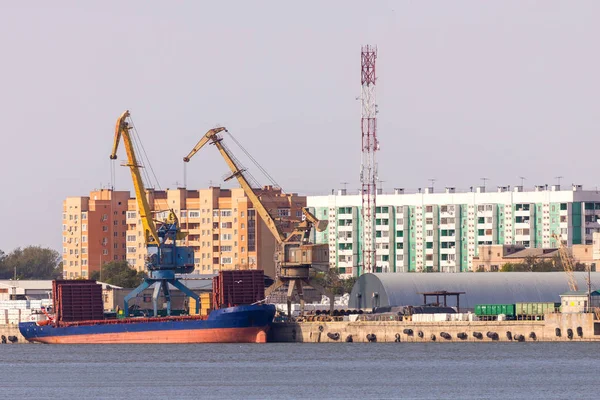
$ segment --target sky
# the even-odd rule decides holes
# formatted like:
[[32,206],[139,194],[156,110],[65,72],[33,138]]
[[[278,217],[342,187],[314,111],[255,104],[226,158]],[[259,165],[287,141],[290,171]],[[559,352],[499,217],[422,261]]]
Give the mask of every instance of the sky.
[[[485,181],[488,187],[520,184],[520,176],[526,177],[525,186],[555,183],[560,175],[564,184],[576,183],[593,190],[600,182],[596,169],[600,98],[600,57],[596,40],[600,35],[600,1],[577,1],[346,1],[267,1],[193,1],[3,2],[0,6],[0,71],[1,171],[0,216],[6,227],[0,231],[0,249],[6,251],[33,244],[60,249],[62,202],[66,197],[87,195],[91,190],[112,185],[118,190],[133,190],[129,172],[117,163],[115,181],[111,181],[110,155],[116,118],[128,108],[161,188],[180,186],[184,176],[182,159],[208,129],[224,125],[285,191],[311,195],[326,194],[348,182],[348,191],[358,191],[360,166],[360,46],[368,44],[378,47],[377,76],[378,132],[381,148],[377,155],[381,185],[386,192],[398,186],[415,191],[435,180],[436,191],[448,185],[464,191]],[[201,150],[187,167],[187,188],[194,189],[220,184],[228,169],[218,153],[211,148]],[[268,183],[250,163],[243,162],[262,183]],[[126,158],[121,148],[118,159]]]

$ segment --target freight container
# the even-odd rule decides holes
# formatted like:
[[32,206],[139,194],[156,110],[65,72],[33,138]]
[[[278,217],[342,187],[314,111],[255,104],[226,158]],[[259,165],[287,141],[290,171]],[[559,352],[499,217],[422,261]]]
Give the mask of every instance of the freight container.
[[516,303],[516,315],[521,316],[542,316],[546,313],[551,313],[555,311],[560,308],[560,303],[548,302],[542,302],[538,303],[534,302],[530,302],[526,303]]
[[[208,315],[213,308],[212,300],[212,293],[208,292],[200,293],[200,304],[199,315]],[[196,315],[196,303],[195,299],[191,298],[189,300],[189,315]]]
[[479,304],[475,306],[475,314],[482,316],[496,316],[502,314],[507,316],[507,317],[515,315],[515,304]]
[[262,270],[248,270],[238,271],[234,270],[232,271],[221,271],[213,280],[213,305],[215,309],[235,306],[252,304],[264,300],[265,296],[264,274]]
[[53,305],[56,315],[57,322],[67,322],[89,320],[100,320],[104,318],[102,292],[102,286],[94,280],[57,280],[53,282]]

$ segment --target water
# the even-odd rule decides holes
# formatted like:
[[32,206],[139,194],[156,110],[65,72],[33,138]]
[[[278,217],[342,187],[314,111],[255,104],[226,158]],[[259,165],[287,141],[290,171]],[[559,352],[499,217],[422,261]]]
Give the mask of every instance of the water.
[[597,395],[598,353],[600,345],[595,343],[533,343],[377,344],[341,343],[337,344],[155,345],[0,345],[0,391],[3,399],[29,398],[142,399],[284,399],[430,399],[434,398],[455,399],[562,399],[591,398]]

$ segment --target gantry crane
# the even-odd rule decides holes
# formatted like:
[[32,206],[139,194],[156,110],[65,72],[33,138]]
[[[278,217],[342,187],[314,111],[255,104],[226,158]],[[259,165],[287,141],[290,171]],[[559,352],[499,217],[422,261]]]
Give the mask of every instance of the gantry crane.
[[569,291],[578,291],[578,285],[573,272],[574,270],[572,261],[569,252],[560,236],[556,234],[552,234],[552,238],[553,238],[558,242],[559,246],[559,254],[563,268],[568,278]]
[[286,236],[269,212],[246,178],[243,169],[222,143],[223,138],[219,133],[227,130],[223,126],[209,130],[183,160],[187,162],[203,147],[208,143],[214,145],[218,150],[231,170],[231,174],[224,181],[236,178],[259,215],[275,238],[277,242],[275,258],[277,272],[275,283],[265,291],[267,296],[284,285],[288,284],[287,299],[288,316],[291,316],[291,303],[295,288],[300,301],[302,315],[304,310],[303,284],[308,285],[330,298],[330,308],[333,313],[334,307],[334,297],[332,293],[312,279],[310,272],[311,267],[322,272],[329,271],[329,253],[327,244],[319,245],[309,243],[310,232],[313,227],[320,232],[327,228],[327,221],[320,221],[304,207],[302,211],[305,219],[296,223],[293,232]]
[[186,236],[179,230],[179,223],[175,212],[171,209],[166,220],[157,227],[152,217],[140,171],[141,166],[137,160],[129,131],[131,128],[128,121],[130,115],[129,111],[125,111],[117,121],[115,131],[114,142],[110,159],[116,160],[119,142],[122,137],[127,155],[127,161],[122,165],[130,167],[136,198],[147,250],[145,265],[148,271],[148,275],[141,284],[124,298],[124,308],[125,316],[129,315],[128,302],[144,290],[156,284],[153,294],[154,317],[158,315],[158,297],[162,289],[165,297],[167,309],[167,315],[171,315],[171,297],[169,284],[177,288],[188,296],[196,299],[196,315],[199,311],[199,297],[176,278],[175,274],[183,274],[192,272],[194,268],[193,259],[193,250],[188,247],[178,246],[176,241],[182,239]]

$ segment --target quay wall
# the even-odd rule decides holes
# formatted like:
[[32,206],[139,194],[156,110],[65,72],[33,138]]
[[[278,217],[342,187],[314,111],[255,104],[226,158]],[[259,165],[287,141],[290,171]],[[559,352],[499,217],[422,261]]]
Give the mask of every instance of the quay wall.
[[[19,339],[17,343],[28,343],[24,337],[23,337],[19,331],[18,327],[19,326],[10,324],[8,325],[0,325],[0,336],[3,336],[2,335],[6,337],[11,336],[15,336]],[[11,344],[9,341],[7,344]],[[0,344],[1,346],[1,341]]]
[[[307,322],[275,323],[271,329],[269,341],[274,342],[295,342],[308,343],[345,342],[350,335],[353,342],[370,342],[366,335],[375,335],[376,342],[468,342],[515,341],[515,336],[523,335],[525,341],[600,341],[600,321],[594,321],[594,314],[547,314],[545,320],[539,321],[454,321],[432,322],[392,321],[323,322]],[[498,335],[496,341],[487,336],[487,332],[494,332]],[[464,339],[458,338],[458,333],[464,333],[468,336]],[[483,337],[479,339],[474,336],[475,331],[481,333]],[[451,338],[447,339],[441,336],[442,332],[449,334]],[[567,334],[568,329],[572,329],[573,335],[570,339]],[[403,333],[405,329],[412,329],[412,334]],[[577,334],[577,327],[581,327],[582,335]],[[557,336],[556,328],[560,328],[560,336]],[[330,337],[328,333],[335,337],[337,332],[337,339]],[[511,340],[506,332],[510,332]],[[424,334],[419,338],[419,332]]]

